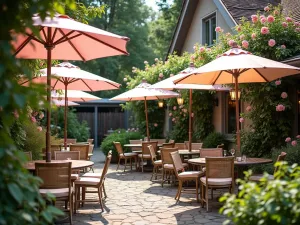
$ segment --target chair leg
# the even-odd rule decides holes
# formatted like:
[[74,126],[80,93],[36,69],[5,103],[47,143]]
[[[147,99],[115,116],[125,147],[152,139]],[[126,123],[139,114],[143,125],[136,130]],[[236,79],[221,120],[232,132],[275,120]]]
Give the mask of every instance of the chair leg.
[[107,198],[107,196],[104,184],[103,183],[102,190],[103,188],[104,197]]
[[209,211],[208,198],[208,185],[206,185],[206,190],[205,193],[206,191],[205,195],[206,201],[206,205],[207,213]]
[[175,198],[176,201],[179,194],[180,190],[180,186],[178,184],[177,192]]
[[69,221],[70,225],[72,225],[72,221],[73,209],[73,192],[69,198],[69,205],[70,203],[69,210]]
[[153,175],[154,177],[156,167],[154,165],[152,173],[150,180],[151,182],[153,178]]
[[142,169],[142,172],[144,172],[143,168],[144,166],[144,162],[142,157],[141,160],[142,164],[141,162],[142,166],[141,164]]
[[74,212],[76,215],[77,211],[78,205],[77,207],[78,199],[78,186],[75,185],[75,197]]
[[204,201],[205,191],[203,183],[201,181],[200,187],[201,185],[201,205],[203,209],[204,206]]
[[104,211],[103,205],[102,202],[102,197],[101,186],[98,188],[98,192],[99,202],[102,212]]
[[137,161],[138,157],[136,156],[134,158],[136,170],[138,170],[138,164],[137,166],[138,160]]
[[125,156],[124,161],[125,161],[124,172],[125,172],[127,164],[127,158]]
[[162,179],[161,186],[163,187],[165,176],[165,172],[162,166]]
[[177,201],[177,203],[180,199],[181,194],[182,190],[182,182],[183,181],[179,180],[179,184],[178,185],[179,191]]
[[120,162],[121,159],[119,155],[118,165],[116,170],[120,169],[119,168]]
[[196,197],[198,203],[199,201],[199,189],[198,191],[199,187],[199,180],[197,177],[196,182]]
[[213,188],[211,188],[211,199],[213,199]]
[[130,157],[130,166],[132,172],[132,157]]

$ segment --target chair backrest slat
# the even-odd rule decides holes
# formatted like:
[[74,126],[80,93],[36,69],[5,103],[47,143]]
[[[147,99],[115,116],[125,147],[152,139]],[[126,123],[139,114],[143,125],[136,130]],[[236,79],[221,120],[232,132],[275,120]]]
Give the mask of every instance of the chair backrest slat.
[[[191,143],[192,145],[191,144],[192,150],[198,150],[202,148],[203,143]],[[185,149],[188,149],[189,145],[189,141],[184,141],[185,147]]]
[[179,148],[177,149],[182,150],[187,149],[185,143],[175,143],[174,148]]
[[150,156],[150,152],[148,146],[150,145],[154,147],[152,148],[156,151],[155,152],[157,151],[157,147],[158,143],[157,141],[152,141],[148,142],[142,142],[142,154],[149,154]]
[[70,151],[79,151],[80,153],[80,160],[88,160],[89,146],[88,144],[71,144],[70,147]]
[[[129,140],[130,144],[142,144],[142,140]],[[131,148],[133,151],[136,150],[141,150],[141,147],[131,147]]]
[[118,155],[125,153],[123,151],[123,150],[122,146],[120,142],[113,142],[116,149],[118,153]]
[[72,160],[80,160],[80,151],[55,151],[55,160],[67,160],[69,158]]
[[154,149],[152,145],[148,145],[149,151],[151,156],[151,160],[154,166],[154,161],[158,160],[157,159],[156,151]]
[[234,176],[234,157],[207,157],[206,160],[206,178],[233,178]]
[[35,163],[35,167],[36,169],[35,171],[37,176],[41,178],[43,182],[40,187],[41,188],[48,189],[69,188],[71,187],[71,162],[67,162],[63,163]]
[[112,151],[111,149],[108,153],[108,154],[106,158],[104,168],[103,168],[100,180],[100,185],[103,185],[106,178],[108,169],[111,161],[112,155]]
[[178,151],[174,151],[176,152],[171,152],[170,154],[174,168],[175,174],[178,179],[178,177],[179,171],[183,171],[184,170],[184,166],[183,165]]
[[162,147],[167,148],[174,148],[175,143],[164,143],[163,142]]
[[200,156],[201,158],[208,157],[221,157],[223,156],[223,152],[222,148],[202,148],[204,149],[200,149]]
[[172,164],[173,162],[172,157],[171,159],[171,155],[170,153],[178,151],[178,148],[161,148],[161,154],[162,164]]
[[94,148],[94,144],[89,144],[89,153],[92,154],[93,154]]

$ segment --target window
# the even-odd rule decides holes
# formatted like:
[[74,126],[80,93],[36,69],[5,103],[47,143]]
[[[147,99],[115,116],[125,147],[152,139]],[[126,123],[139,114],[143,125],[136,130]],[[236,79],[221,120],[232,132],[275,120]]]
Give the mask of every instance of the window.
[[[232,100],[229,94],[230,93],[226,93],[226,105],[225,103],[226,109],[226,118],[225,122],[226,132],[228,134],[232,134],[236,133],[236,112],[235,114],[236,106],[236,102]],[[240,102],[239,107],[241,103],[242,102]]]
[[202,26],[203,40],[203,44],[207,44],[208,46],[213,45],[214,41],[215,39],[216,41],[216,30],[215,32],[216,24],[216,15],[215,13],[211,15],[210,16],[203,19]]

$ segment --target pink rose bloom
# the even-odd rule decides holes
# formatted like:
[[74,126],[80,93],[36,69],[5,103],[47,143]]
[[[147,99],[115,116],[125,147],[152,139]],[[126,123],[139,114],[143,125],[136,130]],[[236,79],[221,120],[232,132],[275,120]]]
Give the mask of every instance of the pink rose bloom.
[[258,16],[256,15],[252,15],[251,18],[253,23],[259,22],[258,21]]
[[280,111],[278,112],[283,111],[285,110],[285,106],[281,104],[280,104],[276,106],[276,111]]
[[173,123],[175,120],[175,118],[172,118]]
[[191,113],[191,117],[194,117],[194,113]]
[[288,17],[286,17],[286,21],[289,22],[293,22],[292,18]]
[[296,26],[300,26],[300,23],[298,22],[294,22],[295,27]]
[[216,27],[215,30],[217,32],[221,32],[221,28],[220,27]]
[[268,12],[270,9],[267,5],[264,9],[264,11]]
[[36,122],[36,118],[32,116],[30,119],[34,124]]
[[249,44],[248,41],[244,40],[242,41],[242,45],[244,48],[248,48]]
[[176,110],[178,108],[175,106],[173,106],[173,110]]
[[285,45],[281,45],[281,49],[286,49],[286,46]]
[[240,40],[243,40],[245,37],[245,35],[243,34],[241,35],[240,36]]
[[186,112],[187,114],[187,109],[183,109],[185,114]]
[[144,61],[144,64],[148,64],[148,62],[146,61]]
[[234,42],[234,40],[229,40],[228,43],[229,46],[232,46]]
[[209,52],[212,50],[209,48],[205,49]]
[[205,50],[205,47],[200,47],[199,51],[202,52],[206,51]]
[[264,15],[260,15],[260,19],[261,19],[266,17]]
[[154,127],[157,127],[159,125],[156,123],[154,123]]
[[164,76],[161,72],[159,75],[160,78],[163,78]]
[[276,87],[277,86],[281,85],[281,80],[276,80],[275,83]]
[[175,74],[170,74],[170,77],[173,77],[174,75]]
[[179,108],[181,109],[185,106],[182,105],[180,105]]
[[244,122],[244,118],[241,117],[239,120],[241,124],[242,123]]
[[19,114],[17,110],[16,109],[13,113],[14,116],[17,120],[19,118]]
[[269,34],[269,30],[268,27],[262,27],[261,30],[261,34]]
[[252,33],[251,38],[254,40],[256,37],[256,33]]
[[282,92],[281,94],[281,98],[285,99],[286,97],[287,99],[288,95],[286,92]]
[[279,15],[279,11],[278,10],[274,10],[274,15]]
[[267,20],[270,24],[271,23],[275,21],[275,18],[271,15],[270,14],[267,18]]
[[148,71],[148,67],[147,68],[146,66],[145,71]]
[[172,113],[169,113],[170,118],[172,115]]
[[298,26],[295,30],[296,32],[300,32],[300,28]]
[[190,59],[192,60],[190,61],[194,61],[195,57],[194,55],[191,55]]
[[288,136],[285,140],[285,142],[291,142],[291,138],[289,137]]
[[276,42],[274,39],[270,39],[268,42],[268,44],[270,47],[274,47],[276,43]]
[[43,119],[44,117],[44,113],[42,112],[40,112],[39,117],[39,119]]
[[37,129],[40,133],[43,129],[41,126],[38,126]]
[[238,25],[237,30],[239,32],[242,30],[240,25],[239,27]]
[[194,52],[197,48],[197,46],[194,45],[193,48]]
[[251,106],[247,106],[246,109],[247,112],[249,112],[253,109],[252,108]]
[[299,139],[300,139],[300,135],[297,135],[296,138]]
[[264,23],[268,20],[264,17],[263,18],[262,17],[260,21],[262,22],[260,23]]
[[289,26],[288,25],[286,22],[282,22],[282,26],[285,28]]
[[123,80],[125,83],[127,80],[126,76]]
[[292,147],[293,146],[296,146],[297,145],[297,141],[295,140],[291,142]]

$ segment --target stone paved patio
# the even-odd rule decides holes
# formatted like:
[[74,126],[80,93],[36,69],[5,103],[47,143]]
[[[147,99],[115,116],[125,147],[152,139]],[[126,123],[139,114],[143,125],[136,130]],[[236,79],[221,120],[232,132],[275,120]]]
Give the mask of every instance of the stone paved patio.
[[[105,184],[108,197],[105,202],[105,212],[101,213],[100,207],[98,203],[89,203],[79,209],[77,213],[73,217],[73,221],[75,225],[100,224],[123,225],[145,225],[149,224],[153,225],[164,224],[195,224],[220,225],[226,218],[218,213],[220,206],[216,198],[222,194],[215,191],[214,195],[215,199],[211,201],[212,211],[207,213],[205,209],[200,207],[200,203],[196,202],[194,195],[182,194],[181,200],[177,205],[174,199],[177,189],[177,187],[166,185],[162,188],[160,184],[149,181],[151,173],[144,173],[133,171],[123,172],[123,170],[116,171],[116,164],[111,164],[108,172],[108,176]],[[104,157],[100,151],[96,151],[92,159],[95,163],[94,168],[95,172],[100,172],[103,165]],[[95,194],[88,194],[87,197],[91,196]]]

